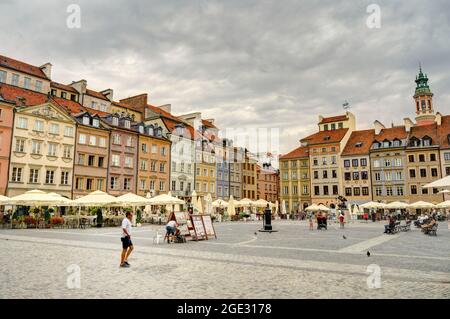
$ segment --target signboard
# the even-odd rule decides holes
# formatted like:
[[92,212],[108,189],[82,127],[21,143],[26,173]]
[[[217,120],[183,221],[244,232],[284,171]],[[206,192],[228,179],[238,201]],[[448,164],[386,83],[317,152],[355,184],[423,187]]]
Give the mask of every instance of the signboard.
[[208,238],[213,237],[217,238],[215,230],[213,225],[212,220],[210,215],[203,215],[202,218],[206,234]]
[[178,225],[178,229],[180,230],[180,234],[186,236],[190,236],[192,235],[190,231],[189,226],[190,221],[184,212],[172,212],[169,217],[168,221],[172,220],[176,221]]
[[191,216],[193,227],[195,234],[195,238],[196,240],[200,240],[207,239],[207,236],[205,228],[203,222],[202,216],[200,215],[191,215]]

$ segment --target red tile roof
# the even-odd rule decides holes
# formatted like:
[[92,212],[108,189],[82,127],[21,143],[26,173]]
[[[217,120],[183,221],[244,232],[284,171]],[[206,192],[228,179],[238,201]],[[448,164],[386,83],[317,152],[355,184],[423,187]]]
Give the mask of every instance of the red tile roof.
[[[175,121],[174,120],[164,117],[163,116],[162,120],[165,125],[170,133],[171,133],[175,132],[176,128],[176,125],[181,123],[183,122]],[[193,127],[190,126],[183,123],[186,129],[188,130],[190,139],[194,139],[192,138],[196,135],[193,128]]]
[[[48,96],[45,94],[13,86],[6,84],[0,84],[0,95],[6,100],[11,102],[15,102],[18,106],[24,105],[29,106],[33,106],[46,103],[48,100]],[[19,99],[23,98],[23,104]]]
[[395,139],[401,139],[399,140],[406,139],[408,135],[406,131],[404,126],[396,126],[398,127],[386,128],[381,130],[380,134],[374,136],[374,140],[381,142],[385,140],[387,140],[391,141]]
[[369,130],[353,131],[342,153],[342,156],[357,155],[364,155],[369,154],[370,149],[372,145],[374,138],[375,130],[371,129]]
[[55,82],[51,82],[51,88],[55,88],[58,89],[63,90],[77,94],[79,94],[79,92],[74,88],[72,86],[59,83]]
[[93,115],[97,115],[101,117],[103,117],[109,115],[109,113],[103,112],[98,110],[94,110],[83,106],[77,102],[72,101],[61,98],[54,97],[53,100],[61,106],[65,108],[69,112],[74,115],[80,113],[87,112]]
[[432,140],[432,144],[435,145],[439,143],[438,133],[437,128],[437,123],[432,124],[417,126],[412,127],[411,130],[409,138],[415,137],[419,139],[421,139],[426,136],[430,137]]
[[304,146],[301,146],[286,154],[281,156],[280,159],[289,159],[300,158],[304,158],[309,157],[308,147]]
[[208,128],[211,128],[216,129],[217,127],[211,122],[207,120],[202,120],[202,124]]
[[93,97],[107,101],[109,101],[109,99],[101,93],[99,92],[98,92],[88,89],[86,89],[86,94]]
[[0,55],[0,66],[11,69],[31,75],[37,77],[47,80],[49,80],[49,79],[45,74],[39,67],[28,64],[2,55]]
[[345,135],[348,131],[348,128],[343,128],[345,129],[340,129],[328,131],[321,131],[317,133],[311,135],[301,140],[303,142],[307,142],[309,146],[310,145],[321,144],[338,143],[343,139]]
[[348,119],[347,115],[340,115],[338,116],[330,117],[326,118],[323,118],[321,122],[318,124],[324,124],[331,123],[335,122],[348,120]]

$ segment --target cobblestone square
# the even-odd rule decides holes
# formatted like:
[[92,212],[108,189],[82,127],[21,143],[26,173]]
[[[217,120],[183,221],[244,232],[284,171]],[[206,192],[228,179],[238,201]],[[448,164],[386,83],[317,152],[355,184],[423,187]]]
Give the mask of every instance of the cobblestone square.
[[[446,223],[440,223],[437,237],[426,236],[416,229],[395,235],[382,235],[384,227],[379,223],[352,223],[342,230],[335,224],[330,224],[327,231],[309,231],[306,222],[290,221],[274,221],[274,228],[279,232],[269,233],[260,233],[261,223],[254,222],[214,224],[219,238],[198,242],[189,241],[185,244],[154,243],[156,233],[164,234],[164,226],[147,226],[133,229],[133,239],[136,248],[130,259],[131,269],[118,268],[120,249],[120,228],[45,230],[0,230],[0,261],[3,266],[0,275],[0,298],[364,298],[450,298],[450,233]],[[380,271],[380,288],[371,288],[368,279],[378,267]]]

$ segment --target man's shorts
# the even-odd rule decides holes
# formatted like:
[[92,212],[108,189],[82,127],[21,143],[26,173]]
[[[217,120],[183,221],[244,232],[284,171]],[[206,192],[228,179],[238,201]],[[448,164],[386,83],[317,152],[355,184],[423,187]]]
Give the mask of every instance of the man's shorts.
[[170,226],[166,226],[166,230],[168,235],[174,235],[175,233],[175,228]]
[[132,242],[129,236],[126,236],[121,238],[122,244],[123,249],[127,249],[131,246],[133,246]]

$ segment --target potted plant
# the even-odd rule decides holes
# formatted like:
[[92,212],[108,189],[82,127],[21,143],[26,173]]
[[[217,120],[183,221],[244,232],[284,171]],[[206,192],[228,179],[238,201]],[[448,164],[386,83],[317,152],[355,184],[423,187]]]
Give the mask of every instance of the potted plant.
[[64,219],[61,217],[51,217],[50,220],[50,224],[52,227],[59,226],[63,225],[64,223]]
[[97,225],[95,225],[99,228],[101,228],[103,225],[103,215],[102,210],[101,208],[97,208],[96,210],[96,214],[97,218],[96,217]]
[[142,220],[142,211],[139,209],[137,209],[136,214],[136,222],[138,226],[141,226]]
[[30,216],[24,216],[23,222],[24,222],[27,228],[36,228],[37,222],[37,221],[34,217]]

